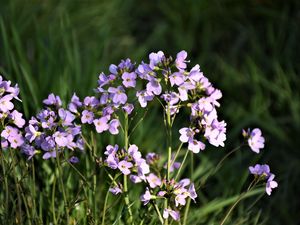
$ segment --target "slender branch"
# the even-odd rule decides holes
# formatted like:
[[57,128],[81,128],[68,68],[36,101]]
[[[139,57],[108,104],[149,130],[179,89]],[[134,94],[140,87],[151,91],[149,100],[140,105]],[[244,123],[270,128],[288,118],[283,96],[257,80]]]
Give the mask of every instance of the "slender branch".
[[237,205],[243,198],[246,194],[248,192],[254,188],[259,181],[259,179],[254,179],[250,184],[247,189],[247,191],[243,192],[238,198],[235,203],[231,206],[227,213],[221,222],[220,225],[224,225],[225,222],[233,210]]
[[182,162],[177,172],[177,174],[175,178],[175,180],[177,180],[179,176],[185,162],[189,152],[189,150],[187,150],[184,157]]

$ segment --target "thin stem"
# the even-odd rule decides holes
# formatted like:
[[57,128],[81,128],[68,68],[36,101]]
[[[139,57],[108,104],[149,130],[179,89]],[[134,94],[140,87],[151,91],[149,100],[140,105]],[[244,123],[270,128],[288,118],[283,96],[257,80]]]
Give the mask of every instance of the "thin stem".
[[246,194],[248,192],[254,188],[259,181],[259,179],[255,180],[255,178],[250,184],[247,189],[247,191],[243,192],[238,198],[235,203],[231,206],[227,213],[220,224],[220,225],[224,225],[225,222],[233,210],[237,205],[243,198]]
[[51,202],[52,210],[53,221],[55,225],[57,225],[57,222],[55,210],[55,195],[56,181],[56,177],[54,177],[53,185],[52,190]]
[[170,106],[168,102],[167,115],[167,127],[168,133],[167,131],[168,138],[167,136],[168,146],[168,154],[167,171],[167,179],[169,182],[170,178],[170,173],[171,163],[172,145],[171,147],[172,137],[171,123],[171,119]]
[[60,184],[63,196],[64,204],[64,206],[66,214],[67,224],[69,224],[69,217],[68,208],[68,204],[66,196],[66,192],[65,191],[63,179],[62,175],[63,175],[60,163],[59,157],[59,153],[57,150],[56,157],[56,161],[58,169],[58,177]]
[[178,148],[173,159],[171,163],[171,167],[172,167],[177,158],[180,151],[182,148],[183,144],[182,141]]
[[6,212],[5,214],[6,222],[8,217],[9,203],[8,186],[7,176],[6,172],[4,156],[5,155],[3,151],[3,149],[1,149],[1,156],[0,154],[2,167],[4,181],[5,189],[5,206]]
[[108,189],[106,194],[105,199],[103,211],[102,216],[102,225],[105,225],[105,221],[106,211],[107,205],[109,194],[109,189]]
[[[172,127],[171,118],[170,105],[168,102],[168,106],[166,110],[166,119],[167,137],[167,147],[168,151],[167,172],[167,183],[170,179],[170,172],[171,166],[172,148]],[[168,208],[168,199],[166,199],[164,203],[164,207],[167,208]],[[168,219],[165,219],[164,225],[168,225]]]
[[35,173],[34,158],[31,159],[32,169],[32,185],[31,183],[32,191],[33,207],[33,213],[32,217],[35,218],[36,214],[36,196],[35,181]]
[[221,167],[224,160],[226,159],[232,154],[238,150],[243,146],[243,145],[244,144],[240,145],[233,149],[222,158],[215,168],[215,171],[214,169],[213,174],[217,172],[220,168]]
[[[187,221],[187,219],[190,207],[191,202],[191,198],[188,198],[184,214],[183,223],[183,225],[186,225]],[[192,153],[190,156],[191,163],[190,161],[190,177],[192,177],[194,170],[194,164],[193,166],[194,158],[193,160],[194,155]]]
[[12,165],[14,174],[13,178],[14,177],[15,184],[17,193],[18,203],[19,216],[20,224],[23,224],[22,213],[22,205],[20,192],[17,178],[17,174],[16,167],[15,158],[13,152],[13,150],[11,149],[9,149],[11,155],[12,161]]
[[177,172],[177,174],[175,178],[175,180],[177,180],[179,176],[185,162],[189,152],[189,150],[187,150],[184,157],[182,162]]
[[[129,224],[134,224],[133,220],[133,216],[132,211],[130,205],[130,203],[128,191],[127,179],[127,175],[123,175],[123,182],[124,194],[124,198],[125,204],[127,208],[129,216],[128,220]],[[128,137],[128,115],[129,114],[125,113],[124,120],[124,147],[126,152],[128,149],[129,142]]]
[[162,216],[156,203],[152,202],[152,206],[153,205],[158,216],[161,223],[162,224],[164,224],[164,221]]
[[186,225],[189,211],[191,200],[192,199],[188,198],[185,210],[184,212],[183,225]]

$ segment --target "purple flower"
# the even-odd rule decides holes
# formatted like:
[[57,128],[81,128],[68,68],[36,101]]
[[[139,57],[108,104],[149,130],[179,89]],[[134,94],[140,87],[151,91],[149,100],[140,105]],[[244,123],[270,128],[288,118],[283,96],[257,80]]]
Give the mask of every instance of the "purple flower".
[[248,130],[248,145],[250,146],[251,150],[257,153],[261,152],[260,151],[260,149],[264,148],[264,144],[265,140],[260,129],[258,128],[254,128],[250,133],[250,130]]
[[146,162],[151,165],[156,163],[158,161],[159,157],[156,153],[151,153],[153,152],[149,153],[146,155]]
[[47,99],[43,100],[43,103],[47,105],[53,105],[57,107],[60,107],[62,104],[61,100],[59,96],[55,96],[52,92],[51,94],[49,94]]
[[110,133],[114,135],[118,134],[119,132],[118,128],[120,125],[120,123],[118,119],[114,119],[110,121],[109,124],[109,128],[108,128]]
[[175,83],[178,87],[179,86],[184,83],[185,79],[185,77],[183,73],[177,72],[172,74],[171,74],[169,78],[171,86],[174,86]]
[[78,157],[74,156],[72,156],[69,160],[70,163],[75,164],[79,162],[79,161]]
[[30,143],[36,139],[36,137],[37,137],[42,134],[40,133],[42,132],[38,132],[38,129],[34,127],[34,126],[30,124],[29,126],[25,128],[26,134],[25,133],[25,138],[29,140]]
[[197,194],[195,190],[194,183],[192,183],[189,187],[188,191],[189,193],[190,198],[195,202],[196,197],[197,199]]
[[68,126],[72,125],[73,120],[75,119],[75,115],[73,114],[69,111],[61,108],[61,109],[58,110],[59,117],[62,119],[62,125],[64,126]]
[[54,149],[55,149],[56,143],[54,140],[54,138],[50,136],[47,137],[41,140],[42,141],[40,145],[43,150],[46,151],[50,151]]
[[17,134],[11,135],[8,137],[8,141],[10,142],[11,148],[14,148],[15,149],[23,145],[24,141],[24,139],[22,135],[20,135],[22,134],[18,132]]
[[35,154],[36,153],[34,147],[30,145],[27,144],[23,144],[21,147],[21,152],[26,155],[28,156],[28,160],[30,160]]
[[195,139],[191,141],[189,141],[188,148],[190,150],[194,153],[198,153],[201,151],[199,150],[204,150],[205,148],[205,144],[203,142],[199,141],[198,141]]
[[163,212],[163,217],[164,219],[168,219],[170,215],[175,221],[179,221],[180,219],[180,215],[178,211],[173,210],[170,208],[165,208]]
[[121,188],[121,184],[119,184],[114,186],[110,188],[109,189],[109,190],[112,194],[117,195],[123,192]]
[[260,164],[256,164],[254,167],[250,166],[249,169],[250,173],[260,177],[260,178],[265,179],[267,180],[266,187],[266,193],[269,195],[271,195],[272,189],[276,188],[278,185],[278,184],[275,180],[274,182],[275,175],[271,173],[270,174],[270,169],[268,165],[266,164],[262,165]]
[[78,112],[77,109],[82,106],[82,103],[75,93],[74,93],[71,99],[71,101],[68,106],[68,108],[71,112],[76,113]]
[[119,164],[118,158],[115,157],[115,154],[110,154],[106,157],[108,158],[104,161],[107,163],[108,167],[112,168],[113,169],[117,169],[118,167],[118,162]]
[[46,152],[43,156],[42,158],[46,160],[50,158],[56,158],[56,151],[52,151],[50,152]]
[[146,175],[144,174],[148,174],[150,171],[149,165],[147,164],[145,159],[140,159],[136,162],[137,166],[138,174],[140,177]]
[[278,184],[275,180],[274,182],[275,175],[274,174],[270,174],[270,175],[267,181],[266,186],[266,193],[269,195],[271,195],[272,189],[276,188],[277,186],[278,188]]
[[67,135],[68,137],[68,134],[64,132],[60,132],[58,131],[54,133],[53,136],[54,139],[56,143],[59,147],[66,147],[68,145],[69,141]]
[[102,117],[99,119],[95,119],[93,122],[96,128],[97,133],[101,133],[109,129],[108,121],[107,117]]
[[94,113],[90,111],[86,110],[85,110],[83,111],[82,112],[81,121],[84,125],[86,123],[91,124],[93,122],[94,118]]
[[13,122],[17,127],[22,128],[25,124],[25,120],[21,117],[24,115],[16,110],[13,110],[13,111],[10,115],[13,121]]
[[146,188],[146,190],[144,194],[140,197],[140,199],[143,203],[144,205],[148,204],[152,197],[152,196],[148,188]]
[[122,75],[123,82],[122,82],[125,87],[127,88],[132,87],[134,88],[136,85],[136,74],[134,72],[128,73],[129,72],[124,72]]
[[13,109],[14,107],[13,103],[11,102],[9,101],[11,101],[13,97],[10,95],[5,95],[4,97],[0,98],[0,111],[6,113],[4,112],[8,112],[8,111]]
[[129,116],[131,114],[134,108],[134,105],[129,103],[126,103],[125,106],[122,107],[122,108]]
[[124,88],[121,86],[116,87],[118,88],[110,87],[109,87],[108,91],[111,95],[111,96],[113,103],[118,104],[125,104],[127,100],[127,95],[123,92],[125,92]]
[[193,140],[195,132],[190,128],[184,127],[183,129],[182,127],[179,131],[180,135],[181,134],[180,138],[179,138],[181,142],[185,143],[190,141]]
[[146,90],[141,90],[143,91],[138,91],[136,94],[136,95],[138,98],[138,100],[142,108],[145,108],[147,106],[147,102],[152,101],[154,97],[153,95],[148,93]]
[[151,69],[154,69],[157,64],[161,63],[164,58],[165,58],[164,53],[161,51],[160,51],[156,53],[150,53],[149,58],[150,62],[149,65]]
[[125,175],[129,175],[130,173],[130,168],[133,167],[133,164],[124,160],[123,160],[119,162],[118,165],[119,170]]
[[254,167],[250,166],[249,169],[250,173],[255,175],[262,176],[260,175],[269,176],[270,172],[270,169],[268,165],[266,164],[262,165],[260,164],[256,164]]
[[148,82],[147,86],[146,84],[146,89],[148,93],[155,95],[160,95],[162,91],[162,88],[160,84],[157,79],[153,78]]
[[161,179],[154,174],[152,173],[151,173],[146,177],[148,184],[149,182],[149,186],[152,188],[154,188],[158,186],[161,186],[162,182]]
[[141,158],[142,157],[141,152],[138,151],[138,147],[134,144],[132,145],[130,145],[128,149],[128,154],[132,157],[134,161],[139,161]]
[[187,52],[183,50],[184,51],[179,51],[181,52],[177,53],[176,61],[175,59],[176,66],[179,70],[183,70],[186,69],[187,66],[186,63],[187,62],[189,61],[186,61],[187,56]]
[[83,102],[84,106],[94,108],[98,106],[99,105],[99,101],[96,97],[92,96],[89,96],[85,97]]

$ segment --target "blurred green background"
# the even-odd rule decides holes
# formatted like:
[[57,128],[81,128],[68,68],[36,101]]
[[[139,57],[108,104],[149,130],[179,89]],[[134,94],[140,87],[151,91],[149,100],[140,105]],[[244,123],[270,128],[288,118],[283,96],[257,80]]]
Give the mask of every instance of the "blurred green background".
[[[58,1],[18,0],[0,0],[0,73],[20,86],[24,110],[27,117],[36,113],[42,106],[41,102],[51,91],[59,95],[67,102],[75,91],[81,98],[94,92],[98,75],[102,71],[107,72],[109,64],[118,63],[120,59],[128,57],[135,61],[146,60],[150,52],[161,50],[171,56],[183,49],[187,51],[192,64],[199,63],[206,76],[223,92],[221,112],[228,125],[228,150],[241,141],[241,129],[248,127],[261,127],[266,138],[266,147],[260,156],[253,155],[245,149],[233,156],[224,168],[211,189],[207,188],[202,200],[212,193],[227,196],[239,190],[242,183],[240,170],[248,167],[252,163],[248,160],[256,157],[262,163],[269,163],[280,186],[270,197],[265,195],[248,216],[253,217],[260,212],[262,224],[300,224],[300,199],[297,194],[300,189],[300,137],[300,43],[300,1],[296,0],[284,1],[276,0],[188,0],[142,1],[126,0],[81,1],[71,0]],[[157,141],[163,138],[151,123],[161,118],[151,117],[149,130],[141,130],[144,142],[151,148],[155,148],[159,141],[153,144],[146,135],[150,133],[155,135]],[[237,215],[252,203],[238,205]],[[215,150],[218,158],[225,154],[220,150]],[[233,224],[249,224],[238,219]]]

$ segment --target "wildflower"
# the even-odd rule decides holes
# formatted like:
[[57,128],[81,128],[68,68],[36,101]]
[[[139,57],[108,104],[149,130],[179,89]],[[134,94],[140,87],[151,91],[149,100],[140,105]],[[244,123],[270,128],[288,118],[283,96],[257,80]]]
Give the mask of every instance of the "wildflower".
[[81,121],[84,125],[86,123],[91,124],[93,122],[94,118],[94,113],[90,111],[86,110],[85,110],[83,111],[82,112]]
[[10,114],[11,119],[12,117],[13,122],[18,128],[22,128],[25,124],[25,120],[21,117],[24,115],[16,110],[12,110],[14,111]]
[[109,129],[108,121],[107,117],[102,117],[99,119],[95,119],[93,122],[96,128],[97,133],[101,133]]
[[71,101],[68,106],[68,108],[71,112],[75,113],[79,112],[77,110],[79,109],[77,108],[82,106],[82,103],[76,94],[74,93],[71,99]]
[[72,156],[69,160],[70,163],[75,164],[79,162],[79,161],[78,157],[74,156]]
[[123,192],[122,189],[122,187],[120,183],[118,183],[118,184],[114,186],[109,188],[109,190],[112,194],[117,195]]
[[151,173],[146,177],[148,184],[149,182],[149,186],[152,188],[154,188],[161,185],[162,184],[161,179],[154,174],[152,173]]
[[147,106],[147,102],[152,101],[154,97],[152,94],[150,94],[145,90],[141,91],[138,91],[136,94],[136,95],[138,98],[138,100],[142,108],[145,108]]
[[8,112],[8,111],[13,109],[14,107],[13,103],[11,101],[13,97],[10,95],[6,95],[0,98],[0,111],[5,113]]
[[118,88],[110,87],[109,87],[108,91],[111,95],[110,96],[113,102],[113,103],[118,104],[125,104],[127,100],[127,95],[123,92],[125,92],[124,88],[121,86],[116,87]]
[[43,100],[43,103],[46,105],[53,105],[57,107],[60,107],[62,104],[61,100],[59,96],[55,96],[52,92],[51,94],[49,94],[47,99]]
[[274,182],[275,175],[270,172],[270,169],[268,165],[266,164],[262,165],[260,164],[256,164],[254,167],[250,166],[249,169],[250,173],[256,175],[254,176],[258,176],[261,179],[266,180],[266,193],[269,195],[271,195],[272,189],[278,187],[278,184],[275,180]]
[[123,82],[122,82],[125,87],[127,88],[132,87],[134,88],[136,85],[136,74],[134,72],[128,73],[129,72],[124,72],[122,75]]
[[175,221],[179,221],[180,219],[180,215],[178,211],[173,210],[170,208],[165,208],[163,212],[163,217],[164,219],[168,219],[170,215]]
[[146,188],[146,190],[144,194],[140,197],[140,199],[143,203],[145,205],[149,203],[149,202],[152,198],[152,196],[148,188]]
[[258,153],[261,151],[259,150],[264,148],[264,144],[265,140],[260,129],[258,128],[256,128],[251,131],[248,128],[248,132],[247,132],[243,130],[244,137],[245,136],[248,140],[248,144],[252,151]]
[[270,174],[270,175],[267,181],[266,186],[266,193],[269,195],[271,195],[272,189],[276,188],[277,186],[278,188],[278,184],[275,180],[274,182],[275,175],[274,174]]
[[130,173],[130,168],[134,166],[133,165],[131,162],[128,162],[124,160],[123,160],[119,162],[118,165],[119,170],[125,175],[131,174]]
[[119,120],[115,119],[114,119],[110,121],[109,124],[109,128],[108,128],[110,133],[114,135],[118,134],[119,132],[118,128],[120,125],[120,124]]
[[186,61],[187,56],[187,52],[183,50],[184,51],[179,51],[181,52],[177,53],[176,62],[175,60],[176,66],[179,70],[183,70],[186,69],[187,66],[186,63],[187,62],[189,61]]

